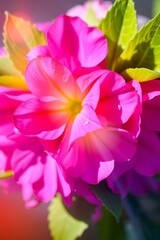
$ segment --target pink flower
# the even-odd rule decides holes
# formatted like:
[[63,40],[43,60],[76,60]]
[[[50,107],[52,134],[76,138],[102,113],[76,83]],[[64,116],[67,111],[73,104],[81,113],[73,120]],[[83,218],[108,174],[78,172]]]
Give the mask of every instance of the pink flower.
[[[142,115],[141,132],[139,138],[139,142],[137,151],[135,157],[136,160],[135,165],[135,170],[139,173],[143,175],[151,177],[159,173],[160,171],[160,150],[159,152],[160,146],[160,138],[159,134],[160,130],[160,117],[159,113],[160,109],[160,84],[159,80],[151,80],[153,81],[146,82],[141,84],[143,96],[143,111]],[[140,159],[142,160],[137,160]]]
[[53,158],[45,152],[42,144],[35,138],[32,137],[28,138],[28,137],[23,140],[15,150],[12,159],[12,168],[14,172],[15,181],[23,186],[31,186],[34,193],[38,199],[42,201],[47,202],[53,198],[57,192],[61,193],[62,197],[66,198],[70,195],[71,191],[70,185],[66,180],[64,171],[60,167],[54,158]]
[[77,5],[73,7],[69,10],[67,11],[67,15],[70,16],[77,16],[84,20],[86,19],[87,11],[88,13],[89,9],[92,9],[96,16],[98,20],[100,20],[105,17],[107,12],[110,8],[112,5],[113,4],[109,1],[100,1],[94,0],[96,1],[88,1],[86,2],[82,5]]
[[107,42],[102,32],[96,28],[92,27],[88,27],[88,25],[77,17],[72,18],[64,15],[58,17],[50,27],[47,33],[47,41],[48,45],[39,47],[32,50],[27,56],[28,60],[32,60],[38,56],[50,56],[58,61],[68,68],[72,73],[78,72],[80,76],[83,71],[89,68],[92,68],[100,64],[105,58],[107,54]]
[[159,181],[153,178],[157,174],[160,172],[160,150],[160,123],[159,125],[160,119],[159,113],[160,109],[159,101],[160,103],[160,84],[159,80],[154,80],[142,83],[141,82],[142,94],[142,99],[143,103],[142,105],[143,109],[141,119],[141,130],[138,138],[137,149],[135,154],[130,162],[122,164],[117,162],[114,170],[107,180],[108,183],[112,190],[124,196],[129,192],[138,195],[142,195],[147,193],[150,191],[155,191],[160,192],[160,185]]
[[[8,121],[1,121],[0,130],[4,130],[6,123],[9,134],[4,133],[4,136],[11,140],[10,130],[13,134],[15,147],[11,149],[10,162],[10,167],[13,171],[15,180],[25,189],[24,194],[27,202],[34,193],[38,200],[45,201],[51,200],[57,192],[61,193],[66,202],[70,203],[72,195],[76,192],[81,195],[84,188],[84,197],[94,202],[95,198],[88,189],[86,183],[93,184],[97,184],[102,180],[108,178],[118,164],[122,164],[130,161],[135,153],[137,145],[136,140],[140,132],[140,126],[141,104],[142,100],[140,84],[135,81],[126,82],[119,74],[106,70],[102,69],[101,65],[105,60],[107,53],[107,43],[105,38],[101,31],[93,27],[90,27],[77,17],[59,16],[50,27],[47,33],[47,45],[38,47],[34,49],[27,55],[29,62],[25,75],[28,91],[25,92],[14,89],[10,90],[5,89],[3,94],[9,103],[7,106],[8,111],[4,115]],[[34,201],[29,204],[35,204]]]
[[[5,167],[9,164],[9,168],[13,171],[16,182],[22,185],[23,189],[25,189],[24,194],[25,200],[29,200],[34,192],[39,200],[48,201],[53,198],[56,192],[60,192],[65,199],[70,195],[71,191],[70,181],[62,167],[55,158],[52,149],[52,157],[44,147],[46,145],[48,149],[48,140],[56,138],[56,139],[63,134],[68,115],[64,112],[58,114],[59,108],[68,108],[67,113],[69,112],[70,117],[73,118],[72,109],[76,112],[81,110],[81,106],[79,102],[79,86],[74,80],[69,70],[63,65],[50,57],[46,57],[31,62],[28,69],[34,68],[34,64],[38,64],[38,60],[42,63],[42,69],[45,68],[45,64],[50,64],[50,67],[46,69],[52,72],[49,72],[54,75],[52,64],[56,67],[56,82],[54,86],[52,81],[40,81],[41,87],[36,90],[41,92],[34,93],[37,96],[33,98],[30,92],[25,92],[14,89],[5,89],[1,91],[2,94],[6,99],[7,106],[0,106],[4,117],[0,125],[1,137],[8,140],[4,142],[3,155],[6,153],[6,158],[3,158],[3,170],[9,169]],[[57,59],[71,66],[71,70],[74,71],[71,65],[75,66],[80,69],[85,68],[92,68],[104,59],[107,51],[107,43],[102,33],[94,28],[88,28],[87,24],[86,24],[77,18],[70,18],[62,15],[51,27],[51,31],[48,39],[53,39],[52,31],[53,27],[58,28],[60,23],[62,26],[62,31],[59,37],[63,39],[67,37],[67,32],[64,30],[67,25],[71,32],[71,40],[73,40],[70,45],[68,43],[68,49],[64,46],[65,42],[61,42],[64,49],[64,57],[58,56],[61,48],[58,44],[59,39],[54,37],[55,41],[55,47],[51,46],[51,54],[45,54],[51,56],[56,53]],[[14,125],[12,116],[14,111],[21,103],[21,107],[27,103],[27,108],[24,110],[27,111],[29,104],[34,105],[36,101],[41,110],[42,104],[47,111],[54,108],[57,117],[55,121],[52,117],[52,113],[48,114],[48,119],[51,124],[47,124],[47,114],[44,118],[43,124],[46,122],[45,131],[41,132],[40,125],[36,127],[33,122],[33,128],[28,127],[32,133],[28,136],[24,136],[27,130],[23,131],[18,123],[18,127],[22,130],[22,135]],[[98,101],[98,88],[94,87],[92,91],[90,91],[91,95],[86,96],[83,103],[86,104],[91,99],[94,92],[97,96],[95,102],[89,106],[90,108],[90,112],[94,111],[91,109],[96,107],[96,101]],[[67,95],[63,94],[59,87],[59,79],[63,74],[62,89],[65,87],[67,91]],[[93,129],[101,127],[95,114],[96,123],[93,122]],[[39,137],[46,139],[41,141],[31,136],[37,134],[37,131],[40,131]],[[84,35],[89,38],[87,49],[84,40]],[[30,90],[36,88],[36,80],[30,89],[30,83],[27,81]],[[89,56],[88,59],[83,59],[83,55],[86,51]],[[78,34],[77,25],[80,27],[81,35]],[[11,150],[9,152],[9,146],[10,142],[13,142]],[[27,80],[30,78],[29,69],[26,74],[28,74]],[[49,131],[51,126],[54,126],[55,130]],[[87,112],[87,105],[84,109],[84,113]],[[51,175],[47,172],[52,168]],[[101,55],[102,48],[105,49]],[[66,85],[65,80],[70,83]],[[50,190],[52,184],[55,186]],[[72,97],[75,101],[76,96],[76,102],[72,101]],[[40,49],[45,49],[45,47],[40,47]],[[35,177],[31,178],[32,173]],[[76,41],[78,37],[80,41]],[[75,45],[75,49],[71,47]],[[35,98],[38,96],[43,98]],[[37,147],[40,151],[36,151]],[[43,119],[43,114],[40,115]],[[5,152],[5,147],[8,151]],[[97,48],[97,42],[99,43]],[[6,109],[3,111],[3,107]],[[24,165],[26,166],[24,171]],[[42,80],[44,76],[42,75]]]
[[[63,197],[66,201],[71,201],[69,197],[71,190],[69,183],[65,179],[65,174],[56,161],[50,156],[44,152],[43,146],[38,139],[32,137],[28,137],[24,136],[18,132],[13,123],[13,113],[22,101],[31,97],[31,95],[29,92],[21,91],[14,89],[10,89],[1,87],[0,102],[0,113],[3,117],[0,121],[0,131],[1,149],[0,154],[1,156],[0,171],[4,172],[10,170],[14,171],[14,180],[22,186],[24,199],[26,202],[27,207],[34,206],[38,203],[36,199],[32,199],[32,195],[35,194],[38,200],[41,200],[45,202],[51,200],[57,192],[60,192]],[[51,171],[51,174],[46,173],[48,167]]]
[[[22,134],[34,136],[35,135],[41,139],[46,149],[63,167],[70,176],[75,178],[79,177],[89,183],[96,184],[107,177],[112,171],[114,167],[114,161],[126,161],[131,158],[135,150],[135,138],[137,131],[130,129],[130,123],[127,132],[127,123],[130,122],[135,113],[140,112],[139,105],[139,96],[135,90],[134,84],[130,83],[126,84],[124,79],[117,74],[106,70],[99,70],[75,79],[66,67],[50,57],[38,57],[30,62],[26,71],[26,79],[29,89],[34,96],[20,105],[15,112],[14,117],[15,125]],[[111,117],[114,112],[115,118]],[[139,122],[136,123],[138,129]]]
[[18,106],[20,102],[19,100],[9,98],[6,94],[10,95],[9,94],[14,91],[3,87],[0,87],[0,115],[3,116],[0,120],[0,133],[1,147],[1,151],[0,149],[1,156],[0,171],[6,171],[11,169],[11,160],[12,154],[17,145],[17,138],[15,135],[13,121],[12,122],[13,113]]

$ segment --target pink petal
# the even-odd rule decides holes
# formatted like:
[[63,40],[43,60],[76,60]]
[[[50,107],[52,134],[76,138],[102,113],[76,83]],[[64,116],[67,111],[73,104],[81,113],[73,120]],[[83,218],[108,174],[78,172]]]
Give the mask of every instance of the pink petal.
[[10,135],[13,131],[13,117],[12,115],[15,109],[19,104],[19,102],[11,99],[2,94],[0,96],[0,128],[0,134],[2,135],[6,135],[6,136]]
[[100,90],[99,81],[97,81],[89,91],[88,93],[83,100],[83,106],[88,105],[94,109],[94,111],[97,106],[99,100]]
[[136,154],[134,158],[136,162],[135,163],[135,168],[137,172],[146,176],[153,176],[160,172],[160,139],[155,132],[143,127],[141,131],[141,134],[139,138],[138,147]]
[[86,149],[85,149],[83,140],[81,139],[77,140],[69,150],[68,149],[68,143],[66,138],[63,143],[63,145],[61,145],[60,151],[58,155],[58,161],[61,163],[65,170],[67,174],[68,174],[72,177],[80,177],[85,171],[87,167],[88,162],[88,158],[87,154],[85,154]]
[[98,109],[99,114],[100,114],[104,115],[109,123],[115,125],[119,125],[123,123],[126,123],[134,112],[136,108],[138,100],[137,95],[137,93],[133,91],[134,92],[128,92],[121,94],[121,93],[117,95],[113,95],[113,97],[109,97],[105,99],[102,99],[99,104]]
[[76,193],[77,194],[81,196],[86,199],[89,203],[94,204],[98,206],[98,205],[102,205],[101,204],[99,200],[96,196],[91,190],[88,184],[87,184],[82,180],[77,178],[77,179],[74,180],[74,190]]
[[85,172],[85,174],[83,174],[82,179],[86,182],[90,184],[97,184],[102,180],[103,180],[110,175],[114,168],[114,161],[112,161],[100,162],[95,159],[93,161],[89,161],[88,167],[88,171]]
[[82,111],[78,114],[74,120],[71,131],[69,143],[69,147],[77,138],[85,136],[88,133],[94,131],[98,129],[101,129],[102,127],[99,120],[94,111],[89,105],[87,105],[83,107]]
[[142,109],[138,106],[141,106],[140,101],[140,97],[137,93],[137,87],[135,90],[133,82],[131,82],[126,84],[123,78],[116,74],[111,73],[107,75],[106,76],[101,83],[100,94],[100,101],[98,105],[97,110],[98,114],[106,117],[107,122],[108,122],[113,125],[118,125],[126,123],[135,112],[138,112],[139,116],[140,114]]
[[[124,130],[120,129],[106,127],[106,128],[99,130],[96,133],[96,139],[95,139],[97,147],[99,146],[99,149],[107,149],[112,153],[114,161],[127,161],[131,159],[135,153],[136,149],[136,141],[134,136],[128,132]],[[107,158],[108,157],[104,158],[107,162]]]
[[[73,177],[84,177],[86,181],[94,184],[103,179],[109,175],[114,164],[113,159],[113,157],[111,153],[105,144],[102,139],[99,138],[98,133],[100,131],[96,131],[89,133],[84,137],[79,138],[74,142],[70,148],[71,149],[67,149],[67,144],[64,138],[64,143],[61,147],[60,152],[58,156],[58,161],[60,161],[63,166],[67,172],[67,173]],[[100,162],[111,162],[108,164],[104,164]],[[96,169],[91,169],[94,167]],[[88,179],[87,175],[89,175]],[[105,167],[105,172],[104,170]]]
[[[16,110],[14,116],[14,121],[16,126],[19,130],[21,132],[24,134],[28,134],[30,135],[42,133],[42,132],[47,131],[58,130],[58,133],[55,133],[56,138],[57,137],[61,134],[64,129],[64,125],[66,124],[68,117],[63,110],[65,106],[64,105],[64,104],[58,101],[46,102],[44,102],[38,99],[33,98],[21,104]],[[52,131],[51,135],[54,135]],[[59,110],[61,109],[62,111]]]
[[47,46],[40,46],[36,47],[30,50],[30,51],[26,56],[27,60],[30,61],[40,56],[46,57],[50,57],[50,54]]
[[101,92],[101,96],[102,98],[108,96],[115,94],[118,94],[121,90],[122,89],[125,87],[126,87],[126,83],[123,77],[117,73],[116,72],[112,72],[107,70],[106,69],[103,75],[100,79]]
[[143,107],[142,120],[143,125],[144,125],[149,129],[153,130],[154,131],[160,131],[160,96],[152,99],[143,103]]
[[62,194],[63,198],[64,198],[68,197],[71,193],[71,185],[73,185],[73,184],[70,179],[66,176],[65,172],[61,169],[59,165],[57,163],[57,167],[58,183],[58,191]]
[[90,72],[82,75],[78,77],[76,81],[77,81],[79,87],[82,93],[86,91],[89,88],[97,81],[97,82],[99,81],[101,82],[105,77],[107,75],[111,72],[107,70],[94,70]]
[[12,91],[13,90],[5,92],[5,95],[9,98],[13,100],[16,100],[20,102],[27,100],[33,97],[33,96],[30,92],[20,91],[14,90]]
[[143,96],[143,101],[145,101],[153,99],[155,97],[160,95],[160,81],[158,80],[153,80],[149,81],[141,83],[141,85]]
[[107,42],[102,32],[96,28],[92,27],[88,28],[84,28],[79,34],[79,43],[80,49],[78,53],[79,54],[78,59],[79,59],[82,66],[85,67],[92,67],[98,65],[107,55],[108,50],[107,47]]
[[92,67],[98,64],[106,57],[107,53],[107,43],[104,36],[101,31],[95,28],[89,28],[86,23],[81,20],[77,17],[72,18],[64,15],[59,17],[58,17],[49,30],[47,37],[49,50],[53,58],[58,59],[65,64],[67,59],[67,66],[72,72],[81,66],[86,67]]
[[66,102],[67,97],[71,97],[75,96],[76,88],[76,84],[69,70],[61,64],[49,57],[40,57],[36,59],[31,61],[28,66],[26,72],[26,78],[28,86],[31,92],[35,95],[39,97],[48,96],[52,96],[62,101]]
[[45,202],[47,202],[51,200],[57,192],[60,192],[64,198],[69,196],[71,192],[71,189],[69,184],[64,177],[65,175],[60,169],[57,163],[54,159],[49,156],[47,156],[46,162],[44,166],[44,171],[42,176],[38,181],[33,184],[33,188],[37,197],[41,200]]
[[43,152],[43,148],[42,146],[36,138],[26,138],[19,146],[14,152],[12,159],[12,166],[14,173],[14,177],[16,181],[20,184],[27,184],[32,183],[39,179],[43,171],[43,162],[45,158],[45,154]]
[[47,156],[46,161],[44,165],[43,174],[39,180],[33,184],[33,188],[36,195],[39,200],[46,202],[50,201],[53,198],[57,191],[57,174],[56,163],[54,159],[49,156]]

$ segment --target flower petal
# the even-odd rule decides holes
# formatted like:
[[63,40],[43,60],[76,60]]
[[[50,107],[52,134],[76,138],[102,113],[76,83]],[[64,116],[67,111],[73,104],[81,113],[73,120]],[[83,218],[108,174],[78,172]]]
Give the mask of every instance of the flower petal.
[[41,175],[43,171],[43,162],[45,158],[46,154],[42,152],[44,151],[42,146],[36,138],[25,138],[14,152],[12,159],[12,166],[14,173],[14,177],[17,182],[18,183],[24,185],[22,184],[27,184],[35,182]]
[[101,31],[95,28],[89,28],[86,23],[81,20],[77,17],[70,17],[63,15],[58,17],[50,28],[47,37],[49,50],[53,58],[60,60],[64,64],[73,72],[78,68],[82,66],[83,67],[92,67],[98,64],[106,57],[107,53],[107,43],[104,36]]
[[47,46],[40,46],[36,47],[30,50],[28,54],[26,56],[27,60],[30,61],[40,56],[46,57],[50,57],[50,54]]
[[119,161],[120,162],[125,161],[129,161],[134,155],[136,150],[137,144],[137,142],[134,136],[130,133],[122,129],[110,128],[108,127],[103,130],[101,130],[97,131],[99,140],[103,141],[103,143],[111,152],[115,161]]
[[50,201],[55,195],[57,191],[58,187],[57,186],[57,173],[56,164],[55,160],[48,155],[44,164],[43,170],[43,174],[41,174],[41,177],[37,180],[39,181],[34,182],[33,187],[35,193],[39,200],[46,202]]
[[151,130],[147,129],[143,127],[141,130],[141,134],[140,135],[138,144],[138,148],[135,155],[134,159],[136,160],[135,164],[135,168],[137,172],[146,176],[153,176],[159,173],[160,171],[160,150],[159,152],[160,146],[160,139],[157,135],[156,133]]
[[[31,99],[27,101],[26,101],[19,106],[16,110],[14,114],[14,122],[19,131],[24,134],[30,135],[42,133],[42,132],[47,131],[58,130],[59,134],[57,132],[56,137],[61,134],[64,128],[63,127],[66,123],[68,118],[67,114],[63,111],[64,107],[65,107],[64,104],[58,101],[46,102],[42,101],[38,99]],[[52,131],[51,136],[53,133]]]
[[52,96],[62,101],[66,102],[66,98],[75,96],[75,91],[76,85],[75,81],[72,76],[71,73],[66,67],[49,57],[38,57],[30,62],[27,68],[26,72],[26,76],[27,84],[30,90],[35,96],[39,97],[48,96]]
[[85,136],[88,133],[94,131],[98,129],[101,129],[102,127],[98,118],[96,115],[95,111],[88,105],[87,105],[83,107],[82,111],[78,114],[74,120],[71,131],[69,143],[69,147],[77,138]]
[[86,182],[90,184],[97,184],[102,180],[103,180],[110,175],[114,168],[114,161],[99,162],[95,158],[94,161],[90,161],[88,165],[88,171],[85,172],[85,174],[83,174],[82,179]]

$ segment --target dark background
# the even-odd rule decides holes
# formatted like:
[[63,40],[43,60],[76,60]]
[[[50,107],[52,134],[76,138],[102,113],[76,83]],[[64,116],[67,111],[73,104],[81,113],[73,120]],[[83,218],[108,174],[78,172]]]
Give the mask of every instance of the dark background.
[[[0,0],[0,45],[2,45],[2,35],[4,20],[4,11],[8,11],[13,14],[24,17],[24,18],[29,19],[35,22],[43,22],[49,20],[51,20],[61,13],[65,13],[68,9],[75,5],[79,4],[83,4],[86,0]],[[150,17],[151,19],[152,11],[152,4],[153,0],[135,0],[135,6],[138,14],[139,14]],[[112,3],[115,0],[111,0]]]

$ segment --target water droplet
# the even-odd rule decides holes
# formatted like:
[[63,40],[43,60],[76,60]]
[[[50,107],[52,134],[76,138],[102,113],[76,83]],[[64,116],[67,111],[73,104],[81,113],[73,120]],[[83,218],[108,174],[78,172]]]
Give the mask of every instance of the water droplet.
[[118,109],[121,110],[122,109],[121,105],[118,105]]
[[68,80],[68,76],[67,75],[63,75],[62,80],[64,81],[62,82],[67,82]]
[[87,125],[89,124],[89,121],[87,120],[85,120],[84,124]]
[[20,134],[19,130],[15,127],[14,128],[14,133],[16,134]]

